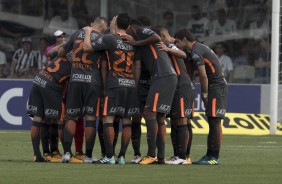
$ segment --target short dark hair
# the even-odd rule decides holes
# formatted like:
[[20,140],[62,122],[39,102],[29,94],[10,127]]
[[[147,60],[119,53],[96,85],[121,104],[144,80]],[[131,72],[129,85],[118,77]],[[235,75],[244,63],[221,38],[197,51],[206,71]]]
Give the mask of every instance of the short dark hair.
[[60,10],[67,10],[68,12],[68,6],[66,5],[61,5],[60,8]]
[[193,4],[192,9],[200,9],[199,5],[194,5]]
[[221,8],[217,10],[217,14],[224,15],[226,16],[227,15],[225,9]]
[[172,12],[169,10],[168,10],[164,12],[163,15],[164,18],[168,16],[171,16],[173,19],[174,15],[173,12]]
[[183,40],[185,37],[188,41],[192,42],[197,40],[196,39],[194,35],[187,29],[186,28],[182,28],[182,29],[176,31],[175,35],[173,36],[177,39]]
[[215,47],[221,46],[222,48],[226,48],[225,44],[222,42],[216,42],[214,47],[217,48]]
[[120,13],[122,14],[118,14],[116,22],[118,27],[119,28],[125,30],[128,28],[131,20],[130,16],[126,13]]
[[48,39],[45,37],[40,37],[39,41],[46,41],[44,42],[48,43]]
[[262,14],[266,14],[267,13],[265,8],[259,7],[258,9],[257,7],[257,12]]
[[151,21],[149,17],[145,15],[141,16],[138,16],[137,18],[141,23],[142,25],[147,27],[151,26]]
[[134,18],[135,19],[131,19],[130,24],[131,25],[143,26],[142,25],[142,24],[139,20]]

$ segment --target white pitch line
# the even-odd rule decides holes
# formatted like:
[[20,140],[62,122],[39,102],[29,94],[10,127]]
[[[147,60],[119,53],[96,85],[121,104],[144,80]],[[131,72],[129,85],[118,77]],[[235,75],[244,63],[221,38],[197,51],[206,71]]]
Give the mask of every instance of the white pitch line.
[[25,131],[21,132],[15,131],[0,131],[0,134],[14,134],[12,133],[19,134],[23,134],[30,133],[30,131]]
[[257,142],[260,144],[277,144],[277,142],[275,141],[271,142],[271,141],[267,142]]

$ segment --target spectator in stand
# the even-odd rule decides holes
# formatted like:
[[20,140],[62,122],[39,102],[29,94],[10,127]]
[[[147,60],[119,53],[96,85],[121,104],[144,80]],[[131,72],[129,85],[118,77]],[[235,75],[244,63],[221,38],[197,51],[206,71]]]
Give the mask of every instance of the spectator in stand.
[[69,34],[71,34],[75,32],[78,28],[78,26],[77,22],[74,18],[69,15],[69,12],[67,6],[61,6],[60,15],[56,16],[52,18],[49,24],[49,28],[53,30],[61,29],[65,31]]
[[248,40],[244,40],[242,44],[238,47],[238,51],[240,47],[240,49],[239,53],[235,54],[238,56],[233,59],[233,66],[234,68],[241,65],[253,65],[254,57],[254,52],[252,48],[251,42]]
[[40,70],[41,70],[44,65],[47,65],[47,58],[44,53],[45,53],[46,48],[47,50],[48,43],[47,39],[45,37],[41,37],[43,38],[40,38],[39,48],[36,52],[37,61],[38,65],[37,69]]
[[[11,66],[13,56],[15,52],[15,49],[13,44],[9,43],[8,42],[1,39],[1,36],[0,39],[0,45],[2,48],[0,50],[1,50],[5,53],[6,59],[6,63],[3,68],[2,71],[2,76],[3,78],[7,78],[9,76],[10,70],[10,64]],[[1,77],[1,72],[0,75]]]
[[222,43],[217,43],[215,46],[215,52],[217,55],[221,63],[222,70],[227,81],[227,82],[232,83],[233,81],[233,64],[231,58],[225,54],[225,45]]
[[18,0],[1,0],[2,8],[2,10],[6,11],[4,12],[14,13],[18,14],[20,9],[20,4]]
[[219,9],[217,12],[217,19],[213,21],[212,21],[210,30],[210,34],[211,36],[218,35],[222,35],[227,36],[236,34],[237,30],[236,26],[235,21],[232,20],[227,18],[227,15],[225,10],[223,9]]
[[6,24],[1,21],[0,22],[0,35],[16,38],[19,38],[21,35],[21,33],[17,33],[12,30],[10,30],[9,26],[8,28]]
[[260,83],[268,83],[269,81],[270,76],[271,58],[271,47],[268,39],[266,37],[265,39],[261,39],[259,43],[259,48],[255,54],[254,67],[255,65],[255,76],[257,79],[253,82]]
[[193,5],[191,11],[191,13],[192,19],[188,22],[187,29],[189,29],[196,37],[198,39],[202,37],[208,36],[209,34],[210,22],[208,18],[203,17],[199,6],[197,5]]
[[20,78],[24,79],[28,78],[32,78],[35,76],[36,72],[36,65],[37,61],[36,54],[34,50],[32,50],[32,41],[31,37],[25,37],[23,38],[22,39],[22,48],[18,49],[15,53],[13,57],[10,69],[10,78]]
[[257,13],[257,20],[251,23],[250,24],[249,29],[250,27],[250,37],[256,39],[254,40],[259,40],[264,38],[268,38],[270,34],[270,26],[271,26],[270,22],[267,18],[266,10],[263,8],[258,8]]
[[49,1],[44,1],[44,19],[48,21],[50,21],[54,15],[56,15],[60,14],[60,7],[63,5],[67,6],[65,2],[60,1],[56,0],[47,0]]
[[164,12],[163,15],[163,25],[165,25],[168,30],[171,36],[172,35],[174,34],[174,15],[172,11],[168,10]]
[[85,0],[74,0],[74,1],[71,8],[73,18],[74,17],[77,21],[80,29],[81,28],[87,26],[89,21],[88,22],[89,16],[87,7],[85,3]]
[[7,62],[6,56],[4,52],[4,47],[2,46],[2,42],[0,42],[0,78],[4,77],[3,76],[3,70]]
[[49,59],[51,57],[52,59],[52,56],[53,52],[48,52],[55,47],[58,47],[62,45],[65,41],[65,37],[66,33],[60,30],[58,30],[54,32],[52,37],[55,39],[55,43],[54,44],[47,47],[44,53],[45,57]]
[[228,6],[227,8],[226,0],[208,0],[208,2],[205,2],[203,6],[202,11],[203,11],[205,16],[210,20],[213,20],[217,18],[217,10],[220,9],[224,9],[226,13],[228,10]]

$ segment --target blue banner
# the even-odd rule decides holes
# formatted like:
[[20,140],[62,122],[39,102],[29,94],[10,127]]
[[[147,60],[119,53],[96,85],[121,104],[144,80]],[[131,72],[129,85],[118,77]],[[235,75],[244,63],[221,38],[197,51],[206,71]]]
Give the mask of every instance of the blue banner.
[[[26,114],[26,108],[30,91],[31,90],[32,82],[31,80],[0,80],[0,130],[26,130],[30,129],[31,124],[31,120]],[[240,113],[252,113],[257,114],[261,113],[261,85],[228,85],[227,112]],[[201,100],[200,93],[200,85],[196,85],[195,110],[197,112],[204,112],[204,106]]]
[[30,129],[31,125],[31,120],[29,116],[27,116],[26,112],[26,108],[32,83],[30,80],[0,80],[0,130],[25,130]]
[[[227,108],[227,112],[242,113],[261,113],[261,86],[259,85],[241,85],[229,84],[228,87]],[[200,85],[196,85],[195,109],[195,112],[204,112],[205,110],[204,105],[201,100],[200,89]]]
[[228,88],[227,108],[227,112],[238,113],[251,113],[258,114],[262,113],[261,110],[261,85],[245,85],[241,84],[243,85],[229,85]]

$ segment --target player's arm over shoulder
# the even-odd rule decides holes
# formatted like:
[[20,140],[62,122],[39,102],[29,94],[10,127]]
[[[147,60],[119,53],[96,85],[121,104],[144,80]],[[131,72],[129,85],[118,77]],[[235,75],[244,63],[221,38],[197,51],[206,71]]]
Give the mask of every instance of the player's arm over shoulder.
[[58,50],[58,56],[62,56],[65,55],[65,54],[70,52],[73,48],[73,43],[77,34],[80,32],[78,31],[76,31],[76,32],[72,34],[68,40],[68,41],[63,44],[62,45]]
[[138,30],[138,34],[140,34],[140,37],[141,39],[137,41],[134,41],[136,42],[132,45],[137,46],[142,46],[146,45],[155,44],[161,41],[161,39],[159,35],[150,29],[148,28],[143,28]]
[[168,51],[166,52],[170,53],[170,54],[182,59],[186,59],[187,56],[185,52],[179,49],[175,44],[171,43],[167,44],[168,46]]
[[85,38],[83,46],[83,50],[87,52],[92,51],[99,51],[108,49],[108,47],[110,43],[111,38],[111,34],[104,35],[100,34],[100,35],[95,38],[96,39],[91,40],[90,37],[86,41],[86,35]]

